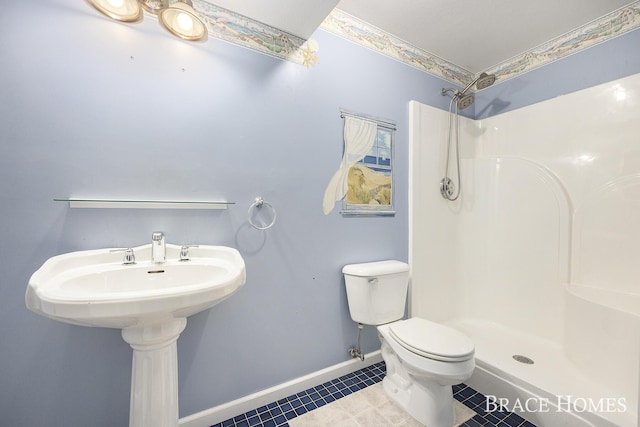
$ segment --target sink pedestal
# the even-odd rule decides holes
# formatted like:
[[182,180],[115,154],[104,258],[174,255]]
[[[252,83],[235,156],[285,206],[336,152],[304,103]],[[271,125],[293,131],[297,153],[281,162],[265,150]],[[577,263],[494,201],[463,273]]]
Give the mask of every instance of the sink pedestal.
[[147,322],[143,324],[122,329],[122,337],[133,349],[132,373],[129,427],[177,427],[179,418],[178,409],[178,377],[177,354],[177,339],[186,326],[187,318],[171,318],[154,322]]

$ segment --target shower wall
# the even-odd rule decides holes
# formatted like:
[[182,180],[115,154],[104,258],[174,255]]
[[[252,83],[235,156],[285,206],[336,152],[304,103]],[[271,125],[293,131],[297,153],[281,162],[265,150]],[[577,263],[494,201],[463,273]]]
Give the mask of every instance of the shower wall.
[[[411,314],[445,323],[466,318],[509,329],[559,348],[570,365],[604,388],[630,399],[628,416],[637,417],[640,297],[640,185],[640,74],[635,75],[478,121],[461,118],[462,200],[453,203],[442,200],[438,186],[443,173],[449,113],[414,102],[411,106],[410,216]],[[549,374],[562,377],[563,371]],[[499,346],[499,335],[493,341]]]
[[[570,273],[572,281],[622,292],[640,293],[640,248],[636,243],[640,238],[639,215],[640,189],[640,74],[628,77],[486,119],[477,121],[461,117],[461,154],[463,161],[463,200],[455,203],[446,202],[440,197],[438,185],[444,170],[444,153],[448,124],[448,112],[412,102],[410,125],[412,131],[410,183],[411,223],[413,227],[410,244],[413,258],[422,261],[413,265],[412,310],[439,319],[461,316],[474,301],[468,301],[464,283],[472,280],[458,262],[462,257],[473,262],[466,253],[482,253],[483,248],[472,246],[498,237],[486,235],[492,230],[459,223],[460,215],[490,216],[495,221],[518,219],[538,208],[532,201],[534,188],[525,183],[508,200],[489,193],[490,200],[481,198],[479,185],[473,178],[475,162],[464,160],[488,158],[515,158],[526,160],[522,167],[539,168],[559,183],[566,195],[573,233],[566,252],[574,252],[570,259],[558,261],[558,282],[566,281]],[[499,219],[508,206],[513,210],[510,218]],[[518,213],[512,205],[519,205],[523,211]]]

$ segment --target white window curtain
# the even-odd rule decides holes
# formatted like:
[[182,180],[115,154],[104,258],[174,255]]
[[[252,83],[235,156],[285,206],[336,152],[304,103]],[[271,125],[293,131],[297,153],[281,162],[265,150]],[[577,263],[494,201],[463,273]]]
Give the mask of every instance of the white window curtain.
[[325,191],[323,202],[323,210],[325,215],[331,212],[335,206],[335,202],[343,199],[347,193],[348,187],[348,175],[350,168],[363,158],[371,149],[375,141],[377,130],[377,123],[359,118],[345,115],[344,122],[344,154],[339,168],[334,174],[330,180]]

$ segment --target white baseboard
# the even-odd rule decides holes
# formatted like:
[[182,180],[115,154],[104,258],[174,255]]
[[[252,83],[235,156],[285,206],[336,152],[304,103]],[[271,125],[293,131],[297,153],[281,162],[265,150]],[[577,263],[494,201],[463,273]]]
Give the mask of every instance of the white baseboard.
[[364,362],[356,359],[340,363],[284,383],[209,409],[181,418],[179,422],[179,427],[208,427],[249,411],[308,389],[347,374],[364,368],[382,361],[380,350],[366,354]]

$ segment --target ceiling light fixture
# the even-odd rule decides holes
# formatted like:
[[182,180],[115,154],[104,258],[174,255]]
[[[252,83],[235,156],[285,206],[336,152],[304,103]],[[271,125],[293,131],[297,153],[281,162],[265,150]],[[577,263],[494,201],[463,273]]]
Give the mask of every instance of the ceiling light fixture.
[[136,0],[88,0],[88,2],[100,12],[112,19],[125,22],[131,22],[138,21],[142,16],[142,10]]
[[163,9],[169,6],[169,0],[137,0],[140,4],[144,10],[151,14],[156,15]]
[[191,0],[179,0],[170,6],[162,10],[159,15],[160,22],[173,34],[183,39],[191,41],[206,39],[208,32],[205,24],[201,21],[193,7]]
[[140,20],[143,15],[143,9],[153,15],[157,15],[160,22],[169,32],[178,37],[188,41],[206,40],[208,33],[205,23],[199,17],[194,8],[191,0],[176,0],[169,4],[171,0],[87,0],[92,6],[105,15],[112,19],[124,22],[134,22]]

